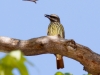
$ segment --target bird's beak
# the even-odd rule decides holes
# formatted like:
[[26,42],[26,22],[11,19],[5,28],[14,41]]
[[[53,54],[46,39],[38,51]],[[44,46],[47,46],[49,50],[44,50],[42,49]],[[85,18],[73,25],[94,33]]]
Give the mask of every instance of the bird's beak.
[[48,18],[50,18],[50,15],[45,14],[44,16]]

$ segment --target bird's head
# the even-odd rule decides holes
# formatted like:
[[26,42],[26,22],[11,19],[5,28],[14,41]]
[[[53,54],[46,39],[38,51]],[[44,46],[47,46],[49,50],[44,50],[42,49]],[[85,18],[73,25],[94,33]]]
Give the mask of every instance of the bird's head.
[[47,15],[46,13],[44,16],[48,18],[51,22],[60,22],[60,20],[59,16],[58,16],[55,14]]

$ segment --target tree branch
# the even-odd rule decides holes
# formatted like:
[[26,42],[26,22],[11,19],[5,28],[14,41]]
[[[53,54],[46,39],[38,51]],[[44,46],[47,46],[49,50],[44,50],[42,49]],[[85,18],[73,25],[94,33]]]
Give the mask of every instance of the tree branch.
[[92,51],[92,50],[85,46],[75,43],[75,41],[71,39],[71,40],[59,38],[58,36],[41,36],[43,37],[34,38],[27,40],[20,40],[12,38],[6,37],[0,37],[0,51],[5,52],[9,52],[15,50],[20,50],[27,56],[37,55],[42,54],[46,54],[48,53],[53,54],[57,54],[57,53],[62,55],[73,59],[79,62],[84,66],[84,70],[85,70],[89,73],[93,74],[94,75],[99,75],[100,73],[100,55]]

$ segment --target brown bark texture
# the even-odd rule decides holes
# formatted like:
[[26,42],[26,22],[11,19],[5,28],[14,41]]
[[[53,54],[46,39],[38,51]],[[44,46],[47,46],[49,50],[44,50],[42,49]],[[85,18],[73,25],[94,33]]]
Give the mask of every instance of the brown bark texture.
[[8,53],[14,50],[20,50],[25,54],[23,55],[29,56],[33,56],[43,54],[60,54],[67,57],[71,58],[79,62],[85,67],[82,69],[93,75],[99,75],[100,73],[100,55],[94,52],[89,48],[85,46],[79,44],[74,41],[73,39],[68,39],[70,40],[66,39],[60,38],[57,36],[45,36],[34,38],[27,40],[21,40],[12,38],[6,37],[1,36],[0,39],[0,52],[4,52]]

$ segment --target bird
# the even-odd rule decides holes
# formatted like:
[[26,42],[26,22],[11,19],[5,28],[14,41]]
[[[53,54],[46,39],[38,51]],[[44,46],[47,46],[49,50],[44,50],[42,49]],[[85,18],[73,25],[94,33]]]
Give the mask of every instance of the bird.
[[[50,21],[50,23],[48,27],[47,35],[50,36],[55,36],[56,35],[62,37],[60,38],[65,38],[65,33],[63,25],[60,23],[60,20],[59,16],[55,14],[50,14],[52,15],[45,14],[44,16],[48,18]],[[56,58],[57,69],[63,69],[64,67],[63,56],[59,54],[55,54]]]
[[30,1],[36,3],[36,1],[39,1],[37,0],[23,0],[26,1]]

